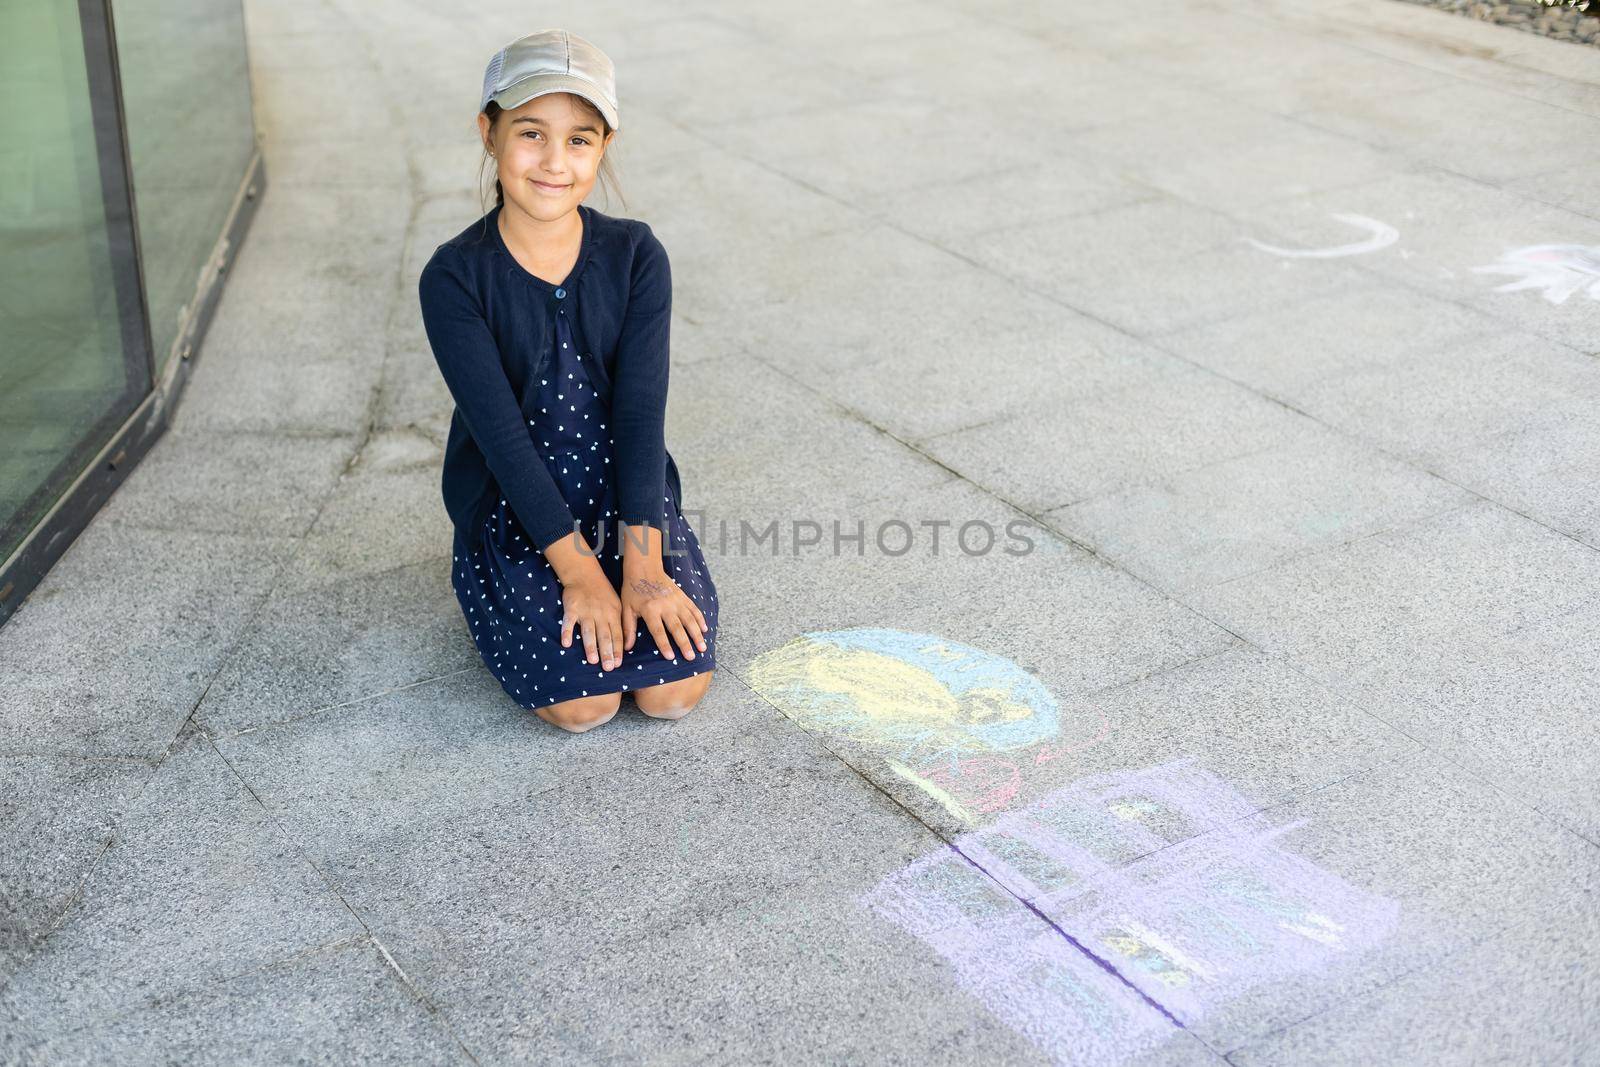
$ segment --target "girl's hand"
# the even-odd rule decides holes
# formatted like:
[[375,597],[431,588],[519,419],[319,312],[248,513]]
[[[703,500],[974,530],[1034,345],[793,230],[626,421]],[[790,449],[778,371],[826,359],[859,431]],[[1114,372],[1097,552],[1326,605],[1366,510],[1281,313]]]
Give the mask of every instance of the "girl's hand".
[[669,637],[677,640],[687,660],[695,660],[695,649],[706,651],[704,635],[708,627],[705,617],[693,600],[666,574],[663,567],[625,573],[621,597],[622,626],[626,649],[631,650],[634,646],[638,620],[643,620],[654,638],[661,655],[668,660],[678,657]]
[[563,585],[563,612],[561,642],[563,647],[571,647],[574,629],[580,628],[588,662],[601,664],[603,670],[610,670],[620,665],[622,657],[621,640],[623,630],[621,622],[621,605],[618,595],[606,577],[597,571],[596,575]]

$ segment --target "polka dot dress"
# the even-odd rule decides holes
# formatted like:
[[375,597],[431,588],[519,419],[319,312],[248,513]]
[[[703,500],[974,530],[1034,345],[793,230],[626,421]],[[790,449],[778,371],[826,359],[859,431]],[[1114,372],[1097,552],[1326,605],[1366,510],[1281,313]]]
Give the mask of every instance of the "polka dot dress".
[[[716,590],[694,531],[669,496],[663,497],[668,528],[663,534],[663,569],[704,613],[706,650],[687,660],[673,638],[674,658],[664,657],[643,620],[636,620],[637,636],[632,649],[622,650],[622,665],[608,671],[587,661],[581,626],[575,630],[570,648],[561,646],[562,586],[553,567],[529,537],[505,499],[499,499],[471,538],[457,530],[453,551],[453,585],[476,646],[486,666],[521,706],[531,709],[586,696],[641,689],[701,674],[715,668],[718,600]],[[580,355],[570,324],[571,309],[564,305],[555,316],[557,347],[538,384],[538,416],[530,421],[530,432],[591,548],[599,548],[598,562],[615,589],[622,589],[622,545],[617,536],[619,507],[613,476],[616,460],[607,427],[609,411],[597,395],[584,363],[598,357]]]

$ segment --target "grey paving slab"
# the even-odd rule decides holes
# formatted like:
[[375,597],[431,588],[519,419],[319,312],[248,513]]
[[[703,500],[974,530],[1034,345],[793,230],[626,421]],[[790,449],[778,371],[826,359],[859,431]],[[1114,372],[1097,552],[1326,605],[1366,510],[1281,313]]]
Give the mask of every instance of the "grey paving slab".
[[[1033,1063],[1026,1042],[993,1020],[929,960],[856,899],[883,873],[938,842],[926,830],[797,730],[753,716],[721,736],[617,765],[609,774],[561,776],[542,789],[509,791],[476,813],[414,823],[348,856],[338,871],[345,895],[478,1058],[572,1062],[621,1057],[675,1062],[745,1056],[815,1060],[876,1058],[905,1048],[943,1063],[976,1046]],[[637,834],[639,821],[658,823],[656,835]]]
[[1565,397],[1551,408],[1531,412],[1526,424],[1472,444],[1436,463],[1436,469],[1455,481],[1518,512],[1529,515],[1592,546],[1600,547],[1600,503],[1592,489],[1600,480],[1600,451],[1596,450],[1595,427],[1587,409]]
[[[1045,156],[1039,143],[1029,136],[1028,116],[996,111],[985,103],[936,100],[920,93],[861,92],[851,89],[849,101],[797,110],[791,102],[784,109],[731,118],[718,100],[717,115],[699,125],[729,149],[833,197],[848,202],[865,193],[917,183],[921,175],[942,174],[952,181],[978,181],[988,172],[1040,162]],[[841,126],[873,131],[850,156],[850,166],[840,166],[829,146]],[[965,128],[982,127],[990,137],[981,156],[972,153],[968,139],[938,136],[950,127]]]
[[[999,16],[996,10],[959,10],[957,5],[942,4],[932,10],[939,18],[963,20],[941,30],[927,27],[927,8],[903,22],[904,31],[894,35],[867,33],[836,34],[829,49],[860,71],[862,85],[888,95],[909,95],[952,104],[988,103],[1009,120],[1020,120],[1036,137],[1047,138],[1069,131],[1113,124],[1169,107],[1181,97],[1177,91],[1144,78],[1101,53],[1082,24],[1077,40],[1063,39]],[[851,25],[860,17],[853,9],[833,25]],[[983,192],[992,196],[998,187],[986,177]],[[881,17],[889,8],[877,6],[870,17]],[[1146,91],[1134,91],[1136,78]]]
[[1518,628],[1574,610],[1591,600],[1600,560],[1591,549],[1487,501],[1477,501],[1403,527],[1286,561],[1270,569],[1200,590],[1186,598],[1196,609],[1264,650],[1283,653],[1314,677],[1339,688],[1356,683],[1377,664],[1405,662],[1422,650],[1443,648],[1462,638],[1492,639]]
[[291,718],[481,665],[451,584],[448,555],[432,561],[404,566],[301,593],[276,592],[264,603],[247,636],[213,680],[195,713],[210,734],[225,734]]
[[[860,99],[844,75],[847,69],[837,67],[824,56],[798,56],[780,42],[764,41],[745,31],[736,35],[743,40],[738,48],[712,49],[701,53],[701,62],[685,65],[681,55],[670,49],[645,56],[633,67],[638,84],[651,87],[639,101],[659,115],[670,116],[674,125],[702,132],[712,126],[748,122],[757,140],[748,144],[778,145],[784,141],[777,123],[793,113],[851,105]],[[741,85],[740,93],[706,94],[706,84]],[[839,79],[821,76],[827,70],[838,71]]]
[[[378,143],[357,136],[357,123],[396,108],[398,99],[409,98],[410,85],[393,85],[382,98],[366,98],[366,109],[340,109],[328,106],[318,94],[329,93],[352,99],[362,99],[363,87],[370,93],[374,69],[369,55],[351,54],[336,68],[321,71],[310,79],[296,61],[316,55],[295,42],[293,48],[251,69],[257,125],[267,146],[275,150],[290,143],[316,147],[322,161],[317,170],[337,174],[360,155],[385,159],[390,166],[405,165],[406,138],[383,138]],[[378,189],[392,189],[394,182],[382,182]]]
[[[359,99],[363,84],[361,75],[370,74],[370,65],[358,62],[324,71],[313,81],[295,76],[294,72],[275,69],[269,65],[258,77],[255,112],[256,123],[266,141],[275,144],[294,141],[318,144],[335,160],[354,145],[362,142],[362,124],[370,120],[370,111],[358,108],[330,108],[321,93],[332,92]],[[379,145],[366,147],[388,154],[397,163],[403,163],[403,143],[391,138]]]
[[[652,144],[628,146],[642,162],[638,168],[621,163],[626,204],[615,204],[615,214],[646,219],[668,252],[673,265],[674,309],[678,317],[696,321],[698,301],[716,302],[721,283],[736,280],[750,265],[750,257],[729,257],[726,251],[755,231],[771,242],[801,241],[826,233],[848,231],[862,226],[862,214],[854,203],[842,203],[758,162],[735,153],[714,139],[684,139],[677,152],[666,155],[670,162],[657,166],[664,153]],[[669,125],[670,111],[659,120],[639,124],[642,129]],[[684,348],[674,333],[672,356],[675,362]],[[750,251],[757,258],[776,250],[758,245]],[[619,131],[617,145],[629,134]]]
[[702,11],[665,8],[650,12],[645,18],[628,18],[626,11],[619,6],[597,11],[597,15],[613,42],[614,54],[635,62],[642,62],[649,57],[697,49],[731,48],[765,39],[766,35],[720,12],[710,16]]
[[361,927],[320,876],[279,833],[262,807],[197,731],[187,730],[116,830],[115,842],[95,866],[72,910],[18,968],[0,995],[37,1039],[48,1039],[77,1025],[139,1006],[155,997],[197,989],[212,981],[252,971],[274,960],[362,932]]
[[[1084,25],[1084,44],[1159,83],[1210,87],[1227,83],[1243,61],[1256,60],[1268,67],[1282,66],[1291,54],[1303,60],[1311,44],[1281,25],[1256,17],[1234,5],[1213,5],[1209,10],[1168,3],[1150,10],[1161,18],[1099,19]],[[1069,9],[1055,16],[1070,28],[1074,12]]]
[[[1555,102],[1532,101],[1502,88],[1459,84],[1442,84],[1430,92],[1388,95],[1370,100],[1359,110],[1335,107],[1301,109],[1296,116],[1320,126],[1484,182],[1495,183],[1593,159],[1593,141],[1600,129],[1600,118],[1576,112]],[[1440,115],[1460,107],[1476,117],[1470,127],[1439,121]]]
[[1515,194],[1593,219],[1600,219],[1600,212],[1574,189],[1573,183],[1594,170],[1597,165],[1596,159],[1582,163],[1561,167],[1501,183],[1502,188]]
[[1260,571],[1295,555],[1352,541],[1386,529],[1393,529],[1477,499],[1470,491],[1334,431],[1314,429],[1289,444],[1225,460],[1164,479],[1089,498],[1043,515],[1053,526],[1162,589],[1176,594]]
[[[1072,149],[1116,170],[1121,177],[1164,191],[1180,199],[1231,212],[1260,202],[1376,179],[1406,166],[1400,158],[1351,138],[1317,129],[1304,122],[1198,94],[1181,105],[1150,116],[1081,133],[1072,138]],[[1236,69],[1240,60],[1236,51],[1217,50],[1212,60]],[[1251,175],[1248,183],[1239,181],[1242,172]],[[1281,48],[1285,42],[1273,41],[1268,47]]]
[[1600,113],[1600,94],[1595,94],[1592,53],[1579,46],[1517,31],[1507,35],[1505,28],[1420,5],[1394,5],[1365,0],[1340,0],[1311,10],[1290,0],[1269,0],[1253,9],[1325,42],[1337,42],[1376,55],[1408,63],[1430,73],[1477,84],[1513,89],[1531,98],[1560,103],[1588,113]]
[[323,325],[285,310],[269,330],[236,332],[219,317],[208,332],[206,347],[172,421],[175,429],[220,432],[276,432],[341,436],[357,431],[373,397],[372,366],[381,359],[382,337],[363,331],[331,345]]
[[919,447],[977,485],[1031,512],[1041,512],[1133,484],[1170,477],[1219,461],[1285,445],[1304,436],[1314,424],[1301,415],[1213,373],[1177,363],[1135,385],[1077,399],[1049,398],[1012,410],[1000,419],[919,441]]
[[[1129,733],[1142,739],[1136,750],[1107,747],[1118,762],[1100,762],[1095,772],[1149,766],[1181,758],[1226,780],[1249,804],[1267,808],[1416,752],[1417,742],[1370,713],[1361,703],[1316,682],[1282,661],[1243,645],[1073,700],[1074,709],[1094,707],[1115,735],[1126,723]],[[1072,780],[1063,770],[1057,782]]]
[[[685,511],[706,551],[708,540],[721,544],[724,523],[736,544],[741,522],[758,531],[776,520],[786,534],[796,522],[825,521],[843,510],[908,488],[930,488],[950,479],[950,472],[908,448],[850,409],[836,405],[762,362],[730,358],[674,369],[673,376],[680,389],[668,403],[667,442],[682,477]],[[716,577],[716,555],[707,555]]]
[[247,45],[251,59],[251,69],[281,68],[317,72],[318,76],[329,75],[337,68],[349,65],[349,49],[340,49],[324,38],[319,28],[330,13],[326,9],[318,11],[286,5],[274,14],[262,14],[257,6],[246,8]]
[[[347,187],[352,189],[371,188],[392,178],[398,160],[384,153],[352,151],[343,152],[337,158],[337,165],[332,165],[329,143],[297,139],[264,139],[261,146],[266,171],[273,189]],[[259,68],[265,73],[276,73],[286,77],[307,75],[307,68],[268,64]]]
[[[348,270],[336,265],[320,271],[298,265],[298,255],[292,252],[282,259],[297,266],[246,264],[241,250],[241,262],[234,267],[235,274],[257,278],[236,290],[259,293],[247,317],[220,311],[228,296],[221,297],[217,318],[207,332],[211,352],[229,352],[229,360],[248,359],[282,365],[286,369],[316,373],[321,357],[335,353],[345,362],[378,361],[384,349],[379,342],[386,313],[385,303],[369,299],[374,288],[386,289],[395,284],[395,269],[364,265]],[[311,343],[320,335],[322,348],[318,349]],[[351,415],[359,419],[360,409]]]
[[443,449],[434,438],[409,428],[374,433],[364,443],[360,453],[326,499],[316,521],[301,540],[299,550],[275,587],[287,595],[438,560],[449,554],[453,532],[439,492],[439,465]]
[[[779,347],[796,363],[815,359],[814,351],[794,345],[794,335],[751,330],[747,324],[750,308],[770,304],[781,313],[794,295],[782,281],[785,270],[808,270],[811,244],[820,238],[847,240],[862,226],[862,218],[847,206],[714,144],[673,168],[689,197],[680,198],[673,190],[630,187],[629,204],[662,205],[651,224],[672,260],[672,298],[675,366],[682,355],[694,359],[693,340],[710,341],[722,354]],[[762,232],[763,241],[754,246],[744,246],[738,235]],[[692,338],[683,337],[680,322],[703,331]],[[865,269],[856,279],[864,285],[878,285]],[[723,243],[707,242],[701,235],[725,234]],[[827,319],[807,327],[815,337]],[[814,270],[838,270],[837,265],[818,263]],[[725,183],[730,173],[739,178],[732,190]]]
[[0,647],[0,753],[159,757],[191,711],[232,643],[238,638],[296,546],[294,539],[224,533],[153,530],[107,523],[91,523],[6,625]]
[[[969,33],[980,33],[990,28],[985,21],[950,5],[931,5],[895,0],[871,6],[856,5],[844,0],[829,0],[818,7],[818,18],[813,22],[792,19],[780,9],[732,6],[719,14],[719,21],[730,21],[766,39],[791,41],[796,48],[811,51],[828,51],[870,47],[915,48],[926,38],[944,39]],[[839,26],[849,27],[849,40],[840,41]],[[922,69],[921,56],[906,66]]]
[[1029,309],[1016,326],[996,326],[982,321],[951,328],[939,345],[906,347],[805,377],[809,385],[896,435],[913,441],[999,419],[1007,413],[1052,399],[1064,404],[1158,379],[1174,358],[1113,328],[1042,297],[1018,293],[1015,305]]
[[[1038,5],[1022,0],[998,0],[990,5],[977,0],[949,0],[947,5],[970,13],[977,12],[999,23],[1059,42],[1073,31],[1084,38],[1122,16],[1121,12],[1094,7],[1080,8]],[[1181,20],[1186,16],[1185,6],[1172,0],[1155,0],[1149,10]]]
[[374,430],[392,430],[410,426],[418,426],[430,430],[434,424],[441,424],[446,434],[435,438],[441,451],[446,440],[454,403],[431,351],[414,333],[409,340],[396,339],[388,345],[384,369],[383,384],[372,419]]
[[[373,299],[370,294],[399,286],[395,265],[405,228],[393,224],[408,213],[404,200],[362,188],[303,188],[292,185],[264,199],[233,265],[192,382],[173,418],[176,427],[223,431],[272,429],[294,432],[358,432],[366,421],[373,394],[373,373],[385,357],[384,328],[391,301]],[[346,234],[353,225],[373,235],[354,242]]]
[[613,773],[629,764],[685,759],[751,718],[774,721],[777,717],[720,669],[699,706],[678,722],[648,718],[625,697],[616,719],[582,734],[569,734],[519,706],[480,665],[383,694],[217,739],[218,748],[292,837],[303,844],[336,883],[384,840],[427,825],[453,825],[515,797],[531,796],[564,783]]
[[244,974],[176,996],[166,997],[127,1012],[88,1023],[28,1050],[21,1062],[43,1064],[94,1064],[111,1060],[127,1064],[218,1062],[252,1064],[299,1062],[458,1064],[470,1062],[460,1044],[400,980],[369,937],[361,936],[293,955]]
[[[1203,84],[1209,96],[1246,104],[1255,109],[1291,117],[1329,112],[1340,106],[1358,110],[1377,100],[1399,95],[1430,92],[1451,81],[1432,69],[1353,44],[1331,33],[1297,33],[1289,47],[1269,52],[1254,51],[1249,69],[1241,69],[1237,52],[1219,50],[1217,67],[1231,67],[1219,77],[1204,77]],[[1179,76],[1192,80],[1197,73],[1193,69]]]
[[[1600,432],[1595,400],[1600,399],[1600,360],[1539,336],[1514,329],[1449,345],[1392,365],[1372,365],[1305,386],[1295,400],[1299,407],[1321,421],[1481,492],[1507,487],[1537,514],[1546,495],[1560,508],[1562,489],[1516,477],[1529,465],[1582,463],[1583,444]],[[1582,531],[1592,525],[1594,513],[1569,509],[1563,512]],[[1560,453],[1568,446],[1578,450],[1570,459]]]
[[1297,403],[1310,384],[1378,366],[1398,366],[1431,352],[1451,351],[1505,331],[1505,321],[1453,300],[1440,298],[1375,279],[1367,283],[1311,295],[1270,308],[1163,334],[1152,340],[1158,347],[1274,397]]
[[0,1057],[4,1057],[6,1063],[24,1064],[24,1049],[31,1041],[23,1029],[13,1010],[0,1001]]
[[762,245],[763,253],[738,262],[723,255],[699,288],[702,299],[685,313],[724,335],[724,340],[769,364],[781,366],[812,384],[839,370],[883,357],[884,353],[936,350],[963,329],[1021,329],[1044,318],[1059,319],[1059,312],[1019,291],[1012,283],[958,255],[891,226],[864,219],[858,226],[790,240],[780,237]]
[[1059,282],[1052,291],[1065,303],[1139,336],[1148,336],[1290,304],[1307,296],[1360,286],[1366,279],[1354,268],[1336,261],[1292,260],[1266,254],[1246,243],[1246,237],[1262,238],[1258,230],[1218,247],[1171,258],[1157,256],[1130,274],[1090,274]]
[[1429,967],[1408,974],[1386,986],[1234,1050],[1228,1060],[1243,1067],[1267,1064],[1320,1064],[1425,1062],[1444,1065],[1542,1063],[1582,1064],[1593,1049],[1600,990],[1595,983],[1600,956],[1600,902],[1592,893],[1574,892],[1560,895],[1548,908]]
[[1600,687],[1595,658],[1595,625],[1600,604],[1591,599],[1570,610],[1504,631],[1462,634],[1441,647],[1415,647],[1404,662],[1380,658],[1346,686],[1375,711],[1475,773],[1593,841],[1600,842],[1600,799],[1593,785],[1600,776],[1600,729],[1593,713]]
[[[406,227],[395,224],[409,216],[409,199],[399,191],[384,185],[375,189],[309,188],[289,187],[263,195],[252,221],[250,233],[230,267],[230,279],[245,279],[258,300],[277,296],[305,302],[308,310],[320,310],[324,303],[349,300],[345,321],[363,324],[387,313],[389,302],[351,297],[393,283],[396,256],[406,239]],[[364,237],[358,241],[350,240],[344,226],[354,226]]]
[[1086,158],[1071,156],[1055,161],[1001,171],[984,181],[985,194],[975,197],[968,186],[932,175],[923,185],[867,193],[853,202],[855,207],[876,218],[944,246],[960,248],[963,243],[990,231],[1016,225],[1020,216],[1036,221],[1064,218],[1161,198],[1161,192],[1124,182],[1112,166]]
[[482,216],[490,207],[473,195],[458,190],[449,196],[420,196],[414,207],[397,284],[397,296],[385,328],[381,385],[372,414],[373,429],[388,430],[417,426],[432,436],[442,452],[455,405],[429,345],[416,292],[421,271],[437,247],[464,229],[466,220]]
[[[100,520],[143,527],[294,537],[303,534],[314,519],[320,499],[330,491],[356,447],[354,437],[327,435],[248,434],[174,428],[167,431],[100,512]],[[233,491],[240,483],[251,487],[247,495]]]
[[1519,516],[1482,501],[1423,521],[1407,529],[1387,532],[1200,592],[1190,599],[1201,612],[1360,701],[1379,717],[1575,830],[1593,837],[1596,827],[1591,783],[1600,770],[1585,739],[1594,730],[1585,713],[1566,710],[1589,707],[1591,682],[1583,657],[1594,604],[1591,550]]
[[0,903],[0,986],[71,905],[90,870],[110,842],[118,820],[138,796],[154,769],[143,760],[32,756],[0,757]]
[[696,364],[731,358],[748,363],[757,361],[737,340],[728,338],[718,329],[691,316],[693,312],[685,310],[676,314],[671,328],[673,336],[671,365],[674,372]]
[[[475,125],[469,124],[462,133],[439,132],[433,139],[413,143],[407,166],[414,170],[415,196],[421,201],[443,197],[459,197],[469,193],[475,208],[463,210],[459,216],[461,222],[455,229],[429,241],[426,246],[430,252],[439,243],[463,229],[467,223],[487,213],[494,206],[493,177],[483,165],[483,150],[475,132]],[[458,117],[452,128],[462,129]],[[491,44],[491,50],[500,46]]]
[[[1025,130],[1024,140],[1047,144],[1083,130],[1114,126],[1178,105],[1184,99],[1180,89],[1155,82],[1105,56],[1083,24],[1076,35],[1051,34],[998,17],[994,9],[959,13],[968,21],[958,29],[908,32],[893,36],[849,34],[833,42],[830,51],[859,71],[860,85],[879,95],[926,100],[957,109],[981,106],[991,109],[990,129],[998,123],[1008,135]],[[1001,170],[991,170],[980,177],[981,186],[967,186],[966,204],[997,195],[1003,187]],[[927,168],[926,173],[947,183],[954,191],[962,186],[947,169]],[[956,14],[955,5],[939,5],[944,16]],[[835,25],[851,25],[857,18],[846,14]],[[964,135],[973,127],[963,120],[957,129]],[[906,20],[907,29],[926,20]],[[1058,152],[1053,167],[1063,162]]]
[[1041,220],[1018,217],[1008,226],[964,239],[960,251],[1002,276],[1029,284],[1037,290],[1063,299],[1070,282],[1085,279],[1122,279],[1130,289],[1144,282],[1143,275],[1174,259],[1220,247],[1238,239],[1239,222],[1223,213],[1167,195],[1114,206],[1091,213]]

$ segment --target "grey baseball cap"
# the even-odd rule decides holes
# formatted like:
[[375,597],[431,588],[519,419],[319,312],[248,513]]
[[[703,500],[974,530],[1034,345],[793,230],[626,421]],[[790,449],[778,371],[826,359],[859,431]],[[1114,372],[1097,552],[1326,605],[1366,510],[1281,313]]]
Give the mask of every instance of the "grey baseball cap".
[[558,92],[572,93],[590,101],[598,108],[613,129],[620,129],[613,65],[608,56],[590,42],[563,29],[546,29],[519,38],[499,50],[490,60],[485,73],[480,108],[481,112],[492,99],[504,109],[512,109],[538,96]]

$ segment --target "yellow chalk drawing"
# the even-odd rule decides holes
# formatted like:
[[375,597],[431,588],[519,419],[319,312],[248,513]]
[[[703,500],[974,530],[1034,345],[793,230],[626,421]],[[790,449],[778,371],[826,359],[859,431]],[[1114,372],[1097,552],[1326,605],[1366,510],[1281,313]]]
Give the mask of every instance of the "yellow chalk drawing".
[[859,629],[808,633],[758,657],[750,672],[754,689],[799,723],[887,749],[914,760],[939,755],[954,757],[1023,748],[1055,735],[1059,727],[1055,700],[1039,681],[1007,659],[931,635],[883,629]]

